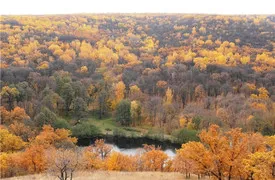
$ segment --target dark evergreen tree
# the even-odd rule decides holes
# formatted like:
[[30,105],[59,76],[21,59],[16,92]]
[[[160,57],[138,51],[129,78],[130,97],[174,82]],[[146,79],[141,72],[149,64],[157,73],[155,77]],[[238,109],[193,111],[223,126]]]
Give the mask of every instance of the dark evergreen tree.
[[116,113],[115,115],[116,121],[120,123],[120,124],[125,126],[129,126],[131,122],[131,104],[129,100],[123,100],[121,101],[120,101],[116,109]]

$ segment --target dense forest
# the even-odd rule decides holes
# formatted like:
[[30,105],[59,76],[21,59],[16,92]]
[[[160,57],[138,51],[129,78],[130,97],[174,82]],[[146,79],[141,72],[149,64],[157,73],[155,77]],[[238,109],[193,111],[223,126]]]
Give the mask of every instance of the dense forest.
[[[238,177],[242,179],[275,178],[274,140],[275,128],[275,16],[234,16],[171,14],[81,14],[77,15],[21,16],[1,16],[0,23],[1,69],[1,124],[0,133],[2,177],[41,172],[46,170],[46,151],[55,149],[57,158],[75,157],[74,151],[59,152],[59,147],[74,147],[78,138],[84,138],[107,134],[118,136],[148,136],[160,139],[168,139],[179,144],[184,143],[173,161],[167,161],[168,157],[157,147],[144,145],[144,154],[135,158],[110,152],[109,147],[101,140],[84,152],[86,168],[132,171],[146,170],[157,171],[179,171],[201,175],[208,175],[218,179]],[[152,157],[159,158],[153,165],[145,160]],[[132,164],[127,170],[125,162]],[[20,166],[15,162],[25,162]],[[137,167],[141,160],[143,165]]]

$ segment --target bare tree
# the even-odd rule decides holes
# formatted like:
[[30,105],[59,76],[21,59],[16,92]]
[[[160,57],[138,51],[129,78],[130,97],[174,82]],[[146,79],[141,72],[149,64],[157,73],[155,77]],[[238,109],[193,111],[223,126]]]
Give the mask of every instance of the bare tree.
[[68,180],[68,179],[72,180],[73,176],[73,174],[77,168],[79,164],[80,160],[80,152],[73,149],[58,149],[53,152],[53,151],[50,152],[48,158],[50,166],[49,167],[49,172],[53,174],[59,178],[57,179],[64,180]]
[[105,159],[112,150],[112,147],[109,145],[105,144],[105,140],[103,139],[97,139],[95,142],[94,146],[93,147],[93,151],[97,153],[101,158],[102,160]]

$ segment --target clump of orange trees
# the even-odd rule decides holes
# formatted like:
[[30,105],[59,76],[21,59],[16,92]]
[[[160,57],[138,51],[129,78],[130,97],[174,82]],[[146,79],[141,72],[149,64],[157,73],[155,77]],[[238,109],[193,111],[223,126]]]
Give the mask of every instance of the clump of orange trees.
[[207,176],[217,179],[233,179],[237,178],[248,179],[271,179],[275,177],[275,136],[267,136],[265,137],[258,133],[243,133],[240,128],[232,129],[226,132],[222,131],[218,125],[211,125],[208,130],[204,130],[199,134],[200,142],[190,142],[182,144],[182,148],[178,149],[175,158],[169,158],[161,148],[153,145],[146,145],[135,155],[127,155],[113,151],[111,146],[105,143],[103,139],[96,140],[94,144],[83,149],[76,146],[76,138],[72,138],[69,130],[61,129],[55,129],[48,125],[45,125],[39,134],[28,142],[23,141],[20,137],[11,133],[5,128],[1,126],[0,133],[0,140],[1,150],[0,159],[1,177],[6,177],[45,172],[48,172],[55,175],[61,179],[68,179],[73,177],[73,173],[77,170],[84,170],[88,171],[93,170],[124,171],[151,171],[180,172],[185,174],[186,178],[190,178],[190,174],[196,174],[200,177]]
[[72,138],[69,130],[62,129],[58,129],[54,130],[50,125],[44,125],[42,131],[34,138],[27,141],[23,141],[21,137],[15,135],[10,132],[5,128],[1,126],[0,131],[0,143],[1,151],[0,155],[1,167],[0,165],[1,173],[1,177],[7,177],[21,175],[25,174],[40,173],[45,171],[54,163],[50,162],[48,157],[47,159],[47,154],[51,152],[51,153],[58,149],[63,148],[69,149],[74,147],[77,140],[76,138]]
[[199,135],[201,142],[190,142],[182,145],[181,149],[177,150],[177,154],[174,160],[174,166],[175,170],[186,173],[186,177],[190,173],[201,175],[209,175],[216,179],[232,179],[236,178],[247,179],[271,179],[275,177],[274,170],[275,172],[275,160],[274,151],[275,153],[274,144],[275,136],[265,137],[258,133],[242,133],[240,128],[232,129],[227,132],[222,132],[218,125],[211,125],[208,130],[209,131],[203,130]]

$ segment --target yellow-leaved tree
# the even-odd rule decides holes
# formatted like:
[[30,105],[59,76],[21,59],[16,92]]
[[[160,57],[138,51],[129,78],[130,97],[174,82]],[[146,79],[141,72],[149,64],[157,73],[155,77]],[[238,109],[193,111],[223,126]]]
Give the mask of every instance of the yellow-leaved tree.
[[17,151],[23,149],[26,144],[21,138],[17,136],[12,134],[6,129],[2,127],[0,127],[0,151],[3,152],[12,152]]
[[124,99],[125,87],[125,83],[124,85],[123,81],[121,81],[117,83],[114,87],[114,95],[115,95],[113,100],[112,101],[112,109],[115,109],[117,105],[120,101]]

